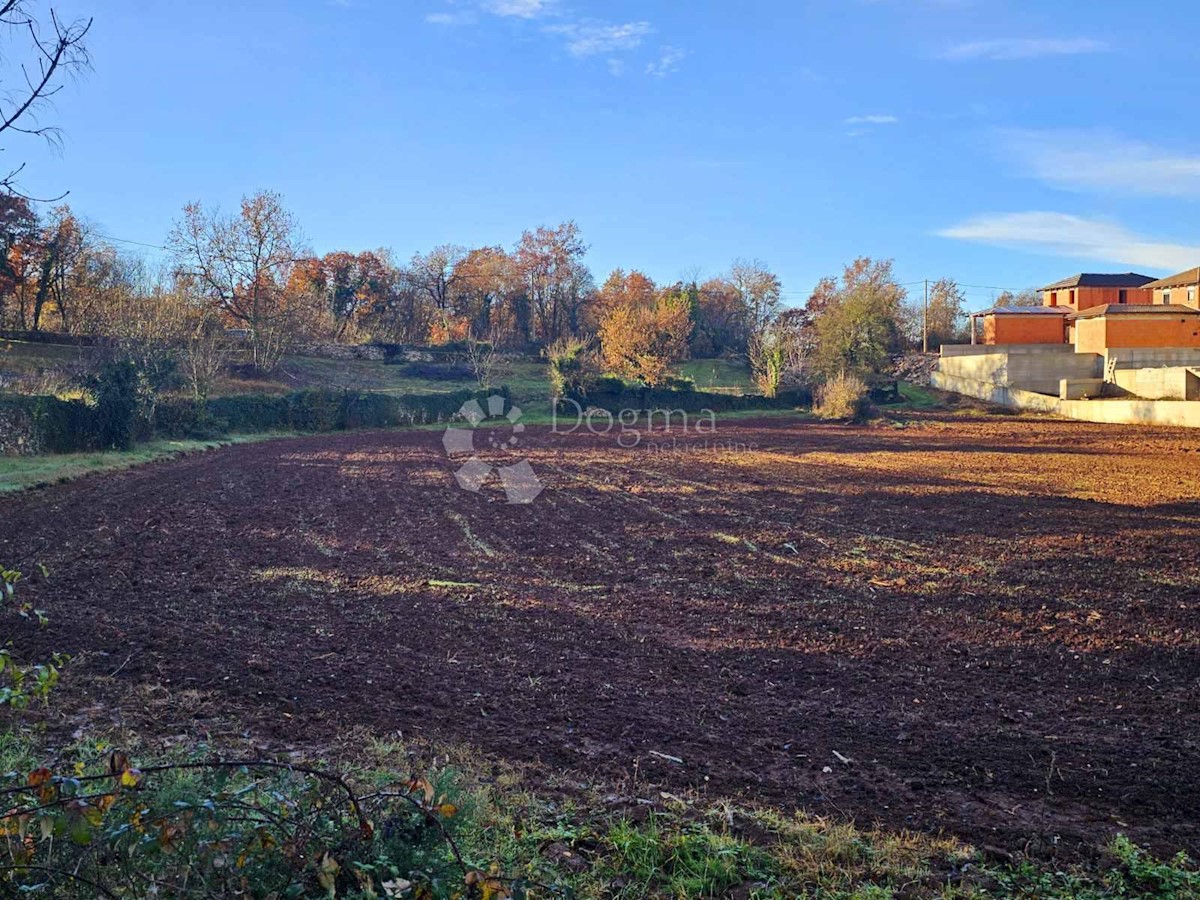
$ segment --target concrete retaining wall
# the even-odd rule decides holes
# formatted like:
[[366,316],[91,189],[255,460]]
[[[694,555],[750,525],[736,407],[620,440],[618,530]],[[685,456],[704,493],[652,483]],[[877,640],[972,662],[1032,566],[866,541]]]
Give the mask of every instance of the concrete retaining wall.
[[1010,408],[1051,413],[1057,413],[1060,401],[1057,396],[1050,396],[990,382],[957,376],[939,370],[931,374],[931,385],[941,390],[962,394]]
[[958,393],[1017,409],[1049,413],[1089,422],[1120,424],[1146,424],[1200,428],[1200,402],[1184,400],[1138,400],[1116,399],[1086,400],[1061,400],[1041,394],[955,376],[938,371],[931,375],[931,384],[939,389]]
[[1018,345],[970,346],[965,354],[960,346],[944,346],[937,370],[947,376],[1009,386],[1013,388],[1058,396],[1061,379],[1079,380],[1103,377],[1103,360],[1098,354],[1077,354],[1069,345]]
[[1114,364],[1117,369],[1126,368],[1131,369],[1170,366],[1188,366],[1195,367],[1200,366],[1200,349],[1188,348],[1108,348],[1105,353],[1105,365],[1110,366]]

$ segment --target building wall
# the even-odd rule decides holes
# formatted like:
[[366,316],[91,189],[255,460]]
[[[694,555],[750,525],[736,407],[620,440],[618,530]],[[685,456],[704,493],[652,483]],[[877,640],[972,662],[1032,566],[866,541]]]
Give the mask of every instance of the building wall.
[[[1173,316],[1157,315],[1150,318],[1103,317],[1096,320],[1083,320],[1107,322],[1104,348],[1106,348],[1200,348],[1200,316]],[[1077,341],[1077,351],[1082,352],[1104,352],[1103,348],[1097,349],[1080,347]]]
[[1145,305],[1155,302],[1154,291],[1140,288],[1098,287],[1080,287],[1053,291],[1042,291],[1043,306],[1064,306],[1078,311],[1105,304],[1119,304],[1123,302],[1130,305]]
[[1184,285],[1170,288],[1161,288],[1153,290],[1153,303],[1158,304],[1168,303],[1189,306],[1200,309],[1200,286],[1194,285]]
[[1062,344],[1066,342],[1064,319],[1046,314],[1032,314],[1028,315],[993,315],[984,317],[983,343],[993,345],[1016,344]]
[[1107,317],[1077,319],[1073,321],[1071,330],[1073,335],[1073,341],[1076,351],[1082,353],[1104,353],[1107,348]]

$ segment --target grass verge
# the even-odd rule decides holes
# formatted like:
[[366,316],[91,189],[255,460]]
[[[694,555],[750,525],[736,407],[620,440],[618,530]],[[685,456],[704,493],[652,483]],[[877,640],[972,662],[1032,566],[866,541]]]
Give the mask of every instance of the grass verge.
[[[47,760],[33,748],[41,742],[0,732],[0,787],[22,789],[35,818],[25,848],[9,843],[7,865],[54,863],[102,883],[113,871],[94,862],[119,851],[125,865],[120,876],[167,886],[203,880],[256,895],[261,887],[286,880],[288,897],[555,898],[696,898],[870,900],[897,898],[1180,898],[1200,896],[1200,872],[1183,853],[1164,861],[1120,836],[1106,846],[1096,864],[1072,866],[1029,860],[999,866],[952,837],[860,829],[848,823],[780,810],[676,795],[641,787],[629,795],[528,773],[474,753],[416,742],[376,740],[363,731],[346,735],[339,746],[315,757],[206,771],[195,764],[221,757],[218,748],[198,744],[169,756],[142,756],[126,735],[122,766],[112,769],[112,742],[84,739]],[[64,793],[81,777],[94,793],[95,772],[130,771],[106,803],[95,800],[46,811],[44,793],[20,785],[43,770]],[[305,773],[333,773],[367,799],[415,794],[416,807],[365,805],[372,826],[364,834],[337,798]],[[56,882],[35,872],[19,875],[30,885],[56,886],[64,898],[90,896],[87,884]],[[223,758],[245,757],[245,748],[227,747]],[[306,837],[302,854],[292,845],[301,832]]]
[[61,482],[96,473],[119,470],[188,453],[212,449],[227,445],[255,442],[293,435],[282,433],[236,435],[210,440],[158,440],[139,445],[128,451],[104,451],[70,454],[48,454],[19,457],[0,457],[0,494]]

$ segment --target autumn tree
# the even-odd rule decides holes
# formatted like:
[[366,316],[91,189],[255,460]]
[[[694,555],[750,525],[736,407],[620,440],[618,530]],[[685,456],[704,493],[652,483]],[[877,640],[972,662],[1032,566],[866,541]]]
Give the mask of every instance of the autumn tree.
[[17,323],[22,330],[41,331],[44,314],[52,304],[56,285],[60,286],[65,275],[79,251],[81,238],[78,223],[65,206],[55,208],[46,220],[37,219],[33,230],[27,233],[13,246],[8,255],[8,269],[11,273]]
[[501,247],[482,247],[469,250],[455,266],[454,277],[455,294],[454,303],[457,314],[469,323],[469,332],[473,338],[497,345],[514,340],[515,323],[511,308],[511,300],[516,287],[516,275],[512,258]]
[[647,307],[653,304],[658,290],[654,281],[642,272],[636,270],[629,272],[619,268],[612,272],[591,298],[583,317],[584,326],[593,331],[598,330],[600,323],[615,309],[626,306]]
[[1011,291],[1004,291],[997,295],[994,306],[1042,306],[1043,302],[1040,290],[1032,288],[1027,288],[1015,293]]
[[930,349],[940,347],[942,343],[949,343],[961,338],[966,296],[955,281],[947,278],[943,278],[929,285],[928,303],[925,312],[925,331]]
[[687,299],[671,292],[660,292],[649,304],[623,303],[611,309],[600,322],[599,331],[602,361],[608,370],[623,377],[635,379],[652,386],[659,385],[667,375],[671,364],[686,358],[692,324]]
[[292,215],[283,207],[279,194],[262,192],[242,200],[238,215],[226,216],[195,203],[185,206],[183,218],[175,226],[167,242],[179,263],[179,274],[188,287],[208,299],[231,322],[247,330],[252,363],[260,371],[272,371],[295,337],[299,311],[286,289],[298,256],[298,228]]
[[543,227],[524,233],[513,255],[516,270],[521,286],[521,301],[517,308],[517,326],[526,341],[535,340],[549,343],[562,336],[577,333],[580,329],[581,311],[590,298],[594,289],[593,278],[582,261],[587,249],[576,223],[569,221],[553,229]]
[[359,323],[364,332],[376,339],[397,343],[422,343],[427,340],[435,317],[432,306],[410,279],[404,269],[393,262],[390,251],[380,250],[376,254],[387,272],[387,290],[370,302],[367,307],[359,311]]
[[17,195],[0,191],[0,323],[7,325],[15,324],[15,313],[11,308],[11,301],[15,298],[25,272],[24,253],[38,233],[39,221],[27,199]]
[[825,279],[819,287],[823,292],[818,312],[813,318],[815,334],[814,362],[817,369],[827,377],[843,372],[866,375],[883,371],[888,366],[890,354],[900,346],[900,315],[907,292],[894,278],[892,262],[858,258],[844,269],[840,283]]
[[728,280],[747,311],[750,332],[758,330],[771,321],[780,310],[782,303],[782,284],[778,276],[771,272],[764,262],[758,261],[736,260],[731,268]]
[[698,357],[716,357],[726,355],[740,355],[746,352],[751,328],[751,314],[743,295],[727,277],[717,277],[694,287],[692,355]]
[[[467,252],[465,248],[454,245],[442,245],[425,254],[415,254],[410,261],[405,277],[421,299],[429,304],[434,313],[434,325],[445,335],[449,336],[457,327],[452,321],[456,315],[454,307],[455,292],[459,281],[458,265],[465,259]],[[467,326],[463,325],[456,330],[465,332]]]
[[290,276],[289,291],[290,296],[310,298],[319,331],[322,322],[328,321],[328,335],[339,342],[353,333],[370,310],[385,302],[394,285],[395,271],[376,251],[366,251],[356,254],[344,251],[336,251],[319,258],[311,257],[298,261]]

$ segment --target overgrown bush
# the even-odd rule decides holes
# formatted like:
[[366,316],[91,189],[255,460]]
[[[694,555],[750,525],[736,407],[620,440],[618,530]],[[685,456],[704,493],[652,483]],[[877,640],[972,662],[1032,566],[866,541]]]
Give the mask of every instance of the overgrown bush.
[[266,760],[205,760],[202,746],[192,757],[138,767],[124,753],[112,752],[101,758],[67,760],[55,769],[38,764],[32,752],[19,770],[0,777],[0,836],[0,892],[61,898],[130,897],[216,898],[241,896],[267,898],[374,897],[513,897],[523,895],[524,884],[474,866],[462,855],[455,834],[459,812],[451,776],[394,781],[352,780],[334,771]]
[[547,360],[551,397],[556,398],[580,392],[591,368],[589,359],[591,347],[589,342],[572,337],[566,337],[553,342],[544,349],[543,354]]
[[171,357],[132,346],[100,363],[84,382],[95,409],[95,444],[102,449],[129,449],[136,441],[145,439],[151,435],[158,395],[174,374],[174,362]]
[[813,411],[819,417],[829,419],[857,419],[864,413],[866,404],[867,387],[863,380],[854,374],[842,372],[830,377],[816,389]]

